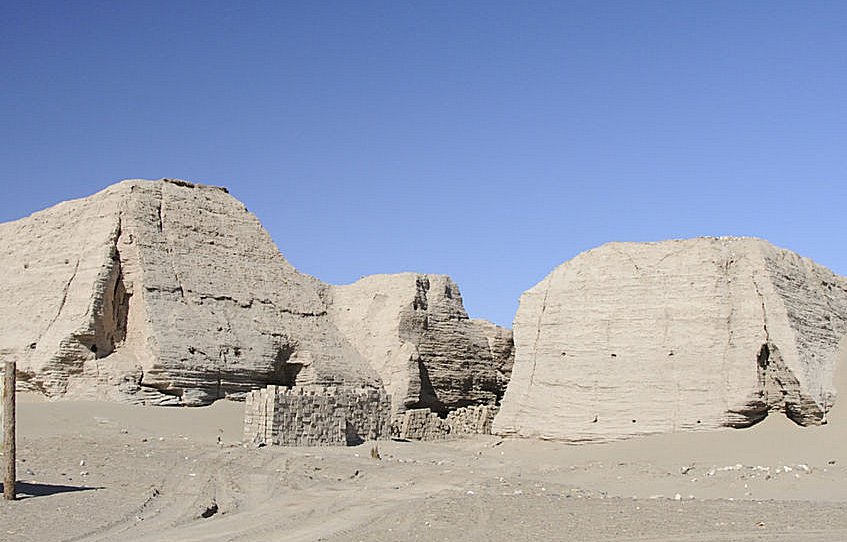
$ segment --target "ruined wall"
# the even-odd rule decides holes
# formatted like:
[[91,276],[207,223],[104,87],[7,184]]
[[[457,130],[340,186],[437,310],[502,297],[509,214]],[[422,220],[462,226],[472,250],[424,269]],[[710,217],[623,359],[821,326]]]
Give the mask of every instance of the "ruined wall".
[[331,287],[332,302],[329,307],[329,313],[334,323],[378,373],[393,400],[393,411],[401,412],[407,409],[427,408],[445,414],[451,410],[469,405],[498,403],[508,381],[513,361],[513,345],[511,331],[482,320],[469,319],[463,305],[459,288],[448,276],[405,273],[393,275],[375,275],[366,277],[350,285]]
[[147,404],[200,405],[222,398],[237,398],[261,386],[356,385],[385,388],[394,398],[394,411],[428,407],[441,413],[470,404],[497,404],[505,389],[513,359],[511,331],[467,316],[458,287],[447,276],[410,274],[370,276],[350,286],[332,287],[299,272],[285,260],[255,216],[224,189],[168,179],[158,181],[126,180],[87,198],[65,202],[15,222],[0,224],[0,269],[0,348],[10,351],[19,364],[21,387],[55,397],[97,398]]
[[480,405],[478,406],[466,407],[455,410],[448,413],[446,420],[450,428],[450,434],[457,435],[490,434],[492,429],[493,421],[498,411],[498,407],[487,405]]
[[380,386],[379,377],[328,319],[324,284],[295,270],[283,257],[257,219],[224,189],[176,181],[131,180],[119,183],[87,198],[66,202],[14,222],[0,224],[0,316],[0,348],[9,351],[18,362],[21,386],[52,396],[90,397],[142,403],[200,405],[225,397],[237,397],[261,385],[346,384]]
[[445,419],[440,418],[437,413],[427,409],[409,409],[399,414],[392,420],[391,431],[392,437],[401,439],[412,440],[437,440],[447,438],[449,431],[449,426]]
[[392,437],[411,440],[434,440],[480,434],[491,434],[493,420],[498,410],[496,406],[481,405],[460,408],[449,412],[445,418],[441,418],[438,414],[428,409],[413,409],[397,414],[392,421],[391,430]]
[[494,425],[495,433],[576,441],[600,441],[650,433],[749,426],[776,411],[803,425],[822,423],[835,398],[833,379],[839,342],[847,331],[847,281],[809,260],[754,238],[704,238],[654,243],[609,243],[564,263],[522,296],[514,325],[516,356],[513,374]]
[[364,441],[388,437],[390,422],[390,397],[383,391],[370,388],[308,386],[289,388],[269,385],[267,388],[251,391],[246,397],[244,425],[244,441],[253,444],[271,444],[288,446],[356,445]]
[[390,396],[380,390],[364,388],[308,386],[290,388],[279,386],[270,386],[247,393],[245,402],[244,429],[244,442],[254,445],[311,446],[340,445],[356,445],[365,441],[392,437],[411,440],[435,440],[479,434],[490,434],[497,407],[484,405],[461,408],[450,412],[445,419],[429,409],[412,409],[391,417]]

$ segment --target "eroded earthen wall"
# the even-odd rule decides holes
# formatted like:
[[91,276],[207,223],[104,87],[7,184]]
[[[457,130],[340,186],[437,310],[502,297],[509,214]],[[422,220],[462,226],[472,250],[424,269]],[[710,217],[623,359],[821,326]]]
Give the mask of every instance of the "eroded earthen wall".
[[753,425],[771,413],[783,413],[801,426],[824,423],[835,396],[833,383],[838,345],[847,330],[847,281],[812,261],[754,238],[700,238],[652,243],[610,243],[580,255],[558,267],[541,282],[523,294],[514,324],[516,362],[493,429],[496,434],[563,440],[568,442],[603,441],[661,432],[710,430]]

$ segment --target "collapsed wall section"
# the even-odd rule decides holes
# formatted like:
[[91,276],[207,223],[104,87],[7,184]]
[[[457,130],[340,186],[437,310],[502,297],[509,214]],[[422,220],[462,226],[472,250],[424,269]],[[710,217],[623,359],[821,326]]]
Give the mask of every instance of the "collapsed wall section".
[[462,436],[491,434],[492,423],[498,410],[497,406],[483,405],[460,408],[449,412],[445,418],[440,417],[437,413],[427,409],[411,409],[395,415],[391,425],[391,433],[394,438],[409,440],[437,440]]
[[[847,279],[836,275],[829,270],[808,259],[789,251],[771,247],[763,253],[765,265],[769,272],[769,282],[774,294],[782,303],[776,310],[778,317],[788,323],[788,331],[783,333],[793,338],[793,348],[780,356],[786,358],[784,363],[798,381],[798,388],[809,391],[810,398],[822,412],[818,418],[824,417],[834,404],[837,392],[833,377],[837,369],[839,344],[847,335]],[[776,347],[784,351],[790,344],[784,339],[782,345],[778,344],[779,336],[773,336],[772,341]],[[800,416],[812,409],[800,408]]]
[[499,403],[509,378],[514,355],[511,331],[481,320],[469,319],[458,287],[448,276],[403,273],[394,275],[372,275],[349,285],[331,287],[330,317],[349,342],[353,344],[379,375],[393,399],[393,412],[424,408],[446,415],[451,410],[472,405],[494,405]]

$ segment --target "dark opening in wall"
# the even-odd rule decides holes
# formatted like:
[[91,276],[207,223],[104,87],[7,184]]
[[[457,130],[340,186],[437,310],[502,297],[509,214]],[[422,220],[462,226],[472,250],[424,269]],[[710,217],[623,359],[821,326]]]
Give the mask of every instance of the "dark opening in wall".
[[101,306],[99,306],[95,317],[93,337],[80,339],[98,359],[103,358],[113,353],[118,345],[125,341],[127,332],[130,294],[128,293],[124,280],[119,254],[116,249],[112,257],[112,264],[108,277],[103,285]]
[[758,353],[757,358],[757,362],[759,367],[763,369],[767,368],[769,364],[770,354],[770,349],[768,344],[763,344]]
[[295,349],[292,345],[286,345],[278,349],[273,365],[273,372],[270,376],[267,383],[271,385],[276,385],[288,387],[294,387],[297,383],[298,376],[303,368],[303,364],[299,363],[291,363],[289,361],[294,353]]

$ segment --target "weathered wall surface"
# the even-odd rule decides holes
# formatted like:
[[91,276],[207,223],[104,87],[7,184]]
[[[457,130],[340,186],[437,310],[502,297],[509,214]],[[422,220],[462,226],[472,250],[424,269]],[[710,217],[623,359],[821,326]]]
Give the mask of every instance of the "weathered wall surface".
[[329,310],[334,323],[371,364],[393,398],[393,408],[396,413],[409,408],[427,408],[442,413],[467,405],[497,403],[503,392],[511,371],[513,356],[511,331],[485,321],[468,319],[458,286],[446,275],[405,274],[368,276],[350,285],[331,287],[332,301]]
[[326,287],[316,279],[297,272],[282,256],[256,218],[222,189],[174,181],[124,181],[88,198],[66,202],[12,223],[0,224],[0,267],[5,271],[0,286],[0,315],[0,346],[17,358],[22,384],[51,396],[66,394],[162,404],[203,404],[268,384],[360,384],[379,387],[379,377],[330,322],[324,297]]
[[206,404],[221,397],[239,397],[251,389],[271,384],[290,386],[354,384],[378,388],[383,378],[395,398],[395,412],[410,407],[432,408],[442,413],[466,405],[495,403],[503,394],[513,359],[511,332],[484,321],[468,319],[457,287],[448,277],[411,274],[369,277],[350,286],[330,287],[295,270],[282,256],[257,219],[223,189],[175,181],[132,181],[122,182],[88,198],[66,202],[18,221],[0,225],[0,268],[7,270],[0,284],[0,314],[15,316],[0,321],[0,349],[8,349],[19,362],[22,385],[53,396],[93,397],[160,404]]
[[311,446],[338,445],[357,445],[367,440],[385,439],[390,437],[414,440],[436,440],[480,434],[490,434],[497,407],[485,405],[458,408],[443,418],[429,409],[413,409],[391,416],[390,397],[381,390],[343,386],[332,387],[308,386],[288,388],[280,386],[269,386],[248,393],[245,400],[244,442],[253,445]]
[[408,440],[438,440],[445,439],[449,435],[450,429],[445,419],[439,417],[438,414],[426,408],[420,409],[409,409],[399,414],[392,420],[391,433],[393,437]]
[[346,386],[308,386],[288,388],[279,385],[251,391],[246,398],[245,405],[244,442],[255,444],[272,444],[286,446],[356,445],[364,441],[388,437],[390,425],[390,399],[383,391],[370,388],[357,388]]
[[487,405],[480,405],[461,408],[448,413],[446,420],[450,428],[450,434],[455,435],[491,434],[492,430],[493,421],[499,409],[495,406]]
[[496,433],[577,441],[605,440],[649,433],[751,425],[773,411],[781,411],[799,424],[821,424],[834,399],[833,379],[839,342],[847,331],[847,281],[811,261],[755,238],[706,238],[656,243],[611,243],[582,254],[562,265],[522,296],[514,326],[516,357],[513,373],[493,428]]
[[392,437],[411,440],[435,440],[472,435],[491,434],[493,420],[499,407],[488,405],[478,405],[459,408],[449,412],[445,418],[440,418],[438,414],[428,409],[410,409],[396,415],[393,419],[391,425]]

